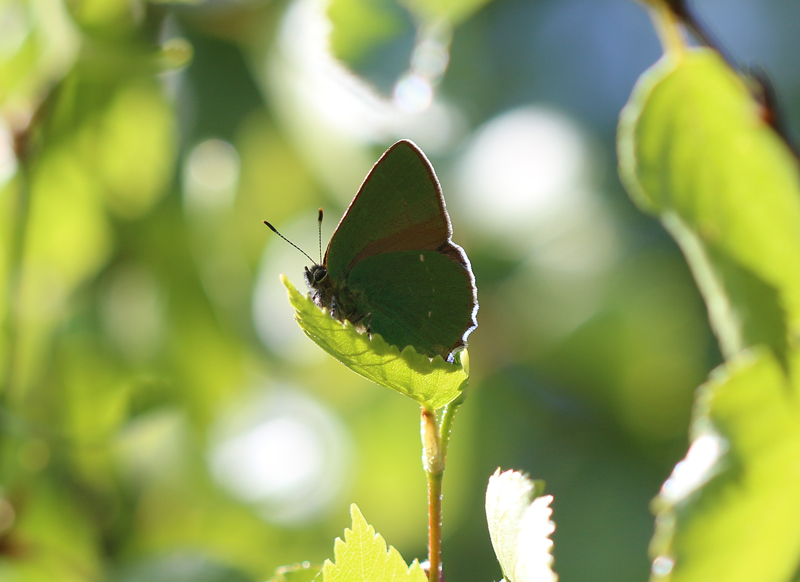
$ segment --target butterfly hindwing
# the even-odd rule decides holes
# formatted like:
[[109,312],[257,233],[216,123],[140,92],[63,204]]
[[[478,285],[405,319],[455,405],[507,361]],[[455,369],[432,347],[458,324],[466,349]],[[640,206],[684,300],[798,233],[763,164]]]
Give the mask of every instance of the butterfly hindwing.
[[464,345],[465,335],[474,328],[474,303],[471,274],[459,263],[438,252],[437,251],[404,251],[375,255],[357,264],[348,280],[348,288],[359,298],[358,311],[367,315],[372,330],[381,334],[388,343],[402,347],[412,344],[420,352],[432,357],[438,354],[445,358],[455,349]]

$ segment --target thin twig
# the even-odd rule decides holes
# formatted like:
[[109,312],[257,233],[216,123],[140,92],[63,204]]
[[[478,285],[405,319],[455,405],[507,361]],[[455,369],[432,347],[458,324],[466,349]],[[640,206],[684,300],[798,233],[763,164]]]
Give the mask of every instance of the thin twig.
[[421,434],[423,446],[423,463],[428,483],[428,511],[429,515],[428,532],[428,546],[429,582],[439,582],[441,566],[441,518],[442,482],[444,470],[444,457],[442,449],[442,441],[435,412],[423,406],[421,414]]

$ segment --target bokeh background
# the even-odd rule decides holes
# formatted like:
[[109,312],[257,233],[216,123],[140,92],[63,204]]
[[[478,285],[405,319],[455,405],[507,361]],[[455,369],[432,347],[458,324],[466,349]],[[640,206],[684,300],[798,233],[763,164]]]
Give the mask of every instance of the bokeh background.
[[[470,338],[472,384],[455,426],[444,484],[444,563],[448,582],[499,580],[485,523],[482,492],[495,467],[519,469],[545,481],[554,501],[556,571],[564,582],[644,580],[648,574],[647,546],[654,524],[647,505],[685,450],[693,390],[720,359],[701,301],[682,257],[658,224],[635,209],[617,181],[614,139],[617,117],[637,77],[661,55],[658,42],[643,8],[630,0],[205,0],[177,2],[130,0],[0,0],[0,581],[241,582],[266,580],[281,564],[332,557],[333,540],[348,524],[351,501],[407,560],[426,555],[426,509],[416,404],[358,378],[307,340],[296,325],[278,275],[284,272],[299,285],[306,259],[260,224],[266,218],[314,257],[318,252],[316,208],[324,207],[323,245],[373,162],[394,140],[412,138],[427,152],[440,175],[458,242],[469,252],[479,286],[479,328]],[[791,132],[800,126],[800,5],[790,0],[696,0],[696,13],[736,61],[768,71]]]

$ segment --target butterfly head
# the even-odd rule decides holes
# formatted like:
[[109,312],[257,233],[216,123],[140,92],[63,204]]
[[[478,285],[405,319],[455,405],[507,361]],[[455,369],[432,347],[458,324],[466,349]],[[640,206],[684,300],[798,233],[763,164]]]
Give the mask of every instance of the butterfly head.
[[312,288],[317,288],[328,276],[327,270],[323,265],[315,264],[310,267],[306,267],[304,277],[308,286]]
[[339,309],[335,291],[332,285],[332,281],[328,274],[326,267],[320,264],[315,264],[305,268],[304,276],[312,301],[319,307],[328,309],[334,318],[339,319],[346,318]]

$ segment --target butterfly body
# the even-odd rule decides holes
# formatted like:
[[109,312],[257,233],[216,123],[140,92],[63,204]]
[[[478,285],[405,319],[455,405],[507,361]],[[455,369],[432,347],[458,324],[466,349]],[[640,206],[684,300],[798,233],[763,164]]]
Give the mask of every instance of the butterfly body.
[[477,326],[477,293],[469,260],[463,250],[451,240],[452,229],[438,181],[428,160],[412,142],[403,140],[392,146],[375,165],[342,218],[328,246],[323,263],[306,267],[305,278],[312,298],[318,306],[328,308],[335,319],[350,321],[363,330],[379,334],[389,343],[402,348],[410,344],[420,353],[452,360],[452,354],[466,345],[466,338]]
[[362,331],[369,331],[367,327],[361,324],[368,314],[359,314],[357,310],[358,300],[348,287],[336,284],[327,274],[327,270],[323,265],[316,264],[305,268],[304,278],[312,299],[317,306],[327,308],[330,312],[332,317],[341,321],[348,320]]

